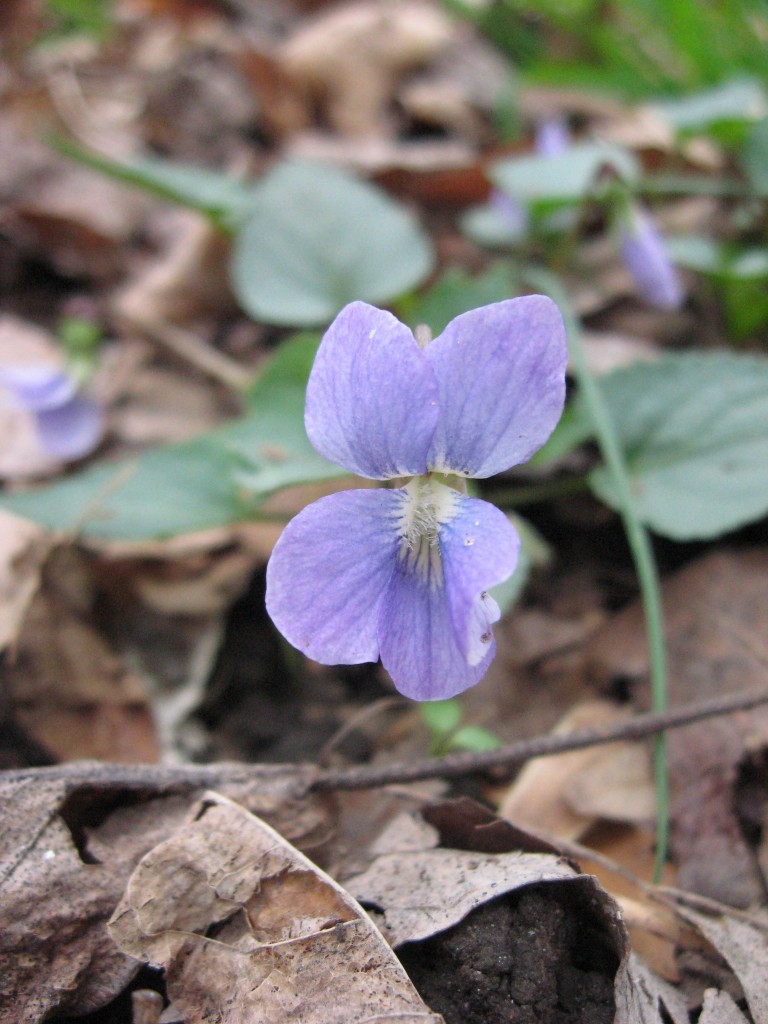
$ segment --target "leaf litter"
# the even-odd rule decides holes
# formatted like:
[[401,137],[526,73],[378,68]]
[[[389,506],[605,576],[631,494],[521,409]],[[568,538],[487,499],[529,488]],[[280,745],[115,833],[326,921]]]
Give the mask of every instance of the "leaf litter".
[[[167,963],[162,997],[133,992],[135,1024],[157,1020],[163,1001],[168,1019],[197,1020],[211,1008],[228,1020],[253,1019],[247,999],[256,986],[264,1019],[385,1020],[400,1006],[400,1020],[491,1021],[491,1003],[478,1002],[473,985],[503,978],[522,1020],[559,1020],[566,992],[573,996],[569,1019],[718,1024],[765,1020],[765,712],[755,711],[671,733],[673,864],[667,879],[707,899],[646,887],[630,896],[600,868],[602,886],[563,856],[556,840],[574,836],[645,875],[652,860],[645,744],[595,749],[592,767],[553,758],[529,765],[515,780],[498,773],[469,776],[459,786],[515,819],[513,825],[484,811],[429,806],[444,784],[390,787],[386,792],[309,796],[312,769],[281,762],[313,760],[332,748],[337,763],[423,757],[428,740],[413,714],[393,709],[362,727],[360,708],[390,692],[376,668],[335,669],[292,661],[263,619],[262,567],[284,517],[309,499],[303,491],[274,504],[275,522],[227,526],[179,538],[82,537],[80,518],[66,537],[0,514],[0,647],[3,651],[2,759],[9,766],[94,757],[130,761],[223,757],[276,760],[245,783],[192,783],[116,781],[115,768],[78,783],[77,772],[3,779],[0,1020],[61,1020],[98,1011],[126,992],[141,963]],[[110,432],[96,464],[214,428],[242,410],[249,381],[284,331],[242,317],[225,278],[230,242],[197,213],[183,213],[63,159],[32,139],[27,126],[39,120],[123,159],[146,150],[256,178],[272,164],[277,149],[372,172],[427,222],[441,269],[458,265],[468,276],[486,267],[477,249],[448,225],[447,211],[485,200],[509,66],[487,40],[428,3],[408,13],[375,2],[305,9],[166,0],[121,0],[113,43],[52,41],[47,54],[30,48],[45,16],[18,0],[2,14],[9,63],[3,73],[2,280],[13,319],[3,318],[3,360],[30,352],[33,325],[46,358],[57,352],[58,318],[82,298],[108,337],[107,380]],[[537,569],[518,612],[499,627],[500,656],[483,693],[469,693],[464,714],[507,740],[544,732],[597,699],[616,717],[647,705],[640,609],[614,613],[636,595],[622,540],[606,510],[576,495],[531,514],[556,553],[556,565]],[[670,646],[673,703],[764,684],[765,533],[759,522],[728,549],[659,548]],[[673,316],[642,308],[591,212],[579,250],[585,272],[570,280],[574,304],[589,323],[588,353],[596,373],[661,354],[672,344],[723,345],[723,322],[703,287]],[[647,173],[684,155],[685,172],[726,173],[726,149],[701,136],[680,140],[660,112],[581,92],[525,87],[518,108],[529,127],[555,110],[640,157]],[[658,202],[662,224],[675,233],[706,234],[725,217],[719,198],[702,196]],[[33,458],[34,434],[12,441],[4,419],[0,464],[12,490],[59,467]],[[290,845],[295,843],[347,884],[352,897]],[[661,933],[663,948],[646,954],[639,930]],[[369,28],[384,20],[393,28],[386,51]],[[410,981],[375,929],[395,940]],[[505,159],[527,148],[520,138],[501,144]],[[567,458],[582,471],[593,466],[583,448]],[[100,491],[87,519],[105,518]],[[364,896],[374,924],[353,902]]]

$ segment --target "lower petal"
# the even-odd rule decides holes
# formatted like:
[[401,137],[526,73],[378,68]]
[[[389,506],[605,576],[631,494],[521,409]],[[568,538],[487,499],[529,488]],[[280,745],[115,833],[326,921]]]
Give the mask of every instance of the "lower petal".
[[304,509],[287,525],[274,549],[267,568],[266,608],[278,629],[291,643],[309,657],[324,664],[355,664],[377,660],[379,653],[377,630],[379,607],[391,576],[398,544],[397,523],[403,501],[398,492],[378,489],[340,492],[320,499]]
[[98,445],[104,432],[104,415],[100,406],[88,396],[76,395],[70,400],[55,408],[45,409],[36,413],[35,418],[41,442],[48,453],[57,459],[70,460],[80,459],[91,453]]
[[446,581],[440,566],[439,555],[435,550],[432,562],[433,572],[423,572],[423,561],[416,566],[406,558],[399,557],[380,607],[379,618],[379,643],[382,662],[399,692],[416,700],[440,700],[452,697],[479,682],[487,670],[496,650],[492,636],[485,646],[483,660],[471,666],[458,646],[445,586]]
[[463,498],[456,503],[456,514],[440,528],[439,540],[445,584],[451,618],[459,650],[470,665],[478,665],[484,660],[491,634],[491,624],[499,619],[499,608],[486,591],[511,577],[517,563],[520,543],[518,534],[505,515],[493,505],[479,499]]

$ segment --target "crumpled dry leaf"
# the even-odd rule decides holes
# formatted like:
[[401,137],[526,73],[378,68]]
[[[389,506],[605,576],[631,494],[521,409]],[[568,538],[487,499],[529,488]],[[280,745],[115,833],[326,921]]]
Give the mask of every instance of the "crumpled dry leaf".
[[446,47],[453,35],[454,27],[449,18],[436,8],[424,3],[392,4],[378,0],[364,0],[324,12],[300,27],[281,48],[280,61],[288,77],[324,103],[329,124],[341,135],[362,136],[387,132],[387,108],[393,97],[397,83],[404,72],[426,63]]
[[675,988],[652,972],[636,954],[630,953],[617,972],[615,989],[616,995],[616,1011],[615,1024],[666,1024],[670,1021],[674,1024],[689,1024],[690,1019],[685,999]]
[[120,840],[101,852],[106,862],[95,861],[79,850],[72,829],[77,818],[66,811],[68,784],[60,780],[42,784],[37,779],[2,785],[3,807],[0,844],[0,1023],[13,1024],[42,1021],[53,1010],[82,1014],[99,1008],[119,993],[135,973],[137,967],[114,947],[103,926],[113,909],[132,865],[152,841],[155,828],[162,834],[175,809],[165,801],[156,801],[140,821],[126,822]]
[[73,165],[54,157],[49,178],[13,203],[6,218],[6,229],[18,244],[45,260],[64,276],[103,279],[112,276],[124,266],[127,239],[137,229],[147,208],[147,197],[89,169]]
[[742,1013],[730,995],[724,991],[710,989],[705,992],[704,1001],[698,1024],[746,1024],[747,1019]]
[[[754,1022],[768,1021],[768,972],[765,967],[768,962],[768,916],[763,912],[756,912],[754,925],[742,918],[726,914],[715,916],[694,909],[682,902],[675,906],[676,913],[687,923],[693,926],[718,952],[726,961],[740,982]],[[724,1008],[718,1007],[720,1012],[725,1013]]]
[[[204,787],[175,780],[134,784],[128,768],[122,778],[115,778],[114,767],[90,765],[82,771],[52,768],[42,774],[17,772],[0,783],[0,1024],[37,1024],[54,1013],[78,1015],[94,1011],[118,996],[137,969],[136,961],[117,950],[104,927],[123,893],[128,878],[141,856],[168,837],[186,816],[191,803]],[[221,781],[221,787],[271,819],[298,842],[309,841],[326,826],[318,803],[307,799],[308,774],[296,768],[269,767],[248,769],[250,781]]]
[[[756,859],[737,818],[734,793],[740,761],[768,745],[768,711],[760,709],[703,722],[668,734],[667,746],[671,784],[671,848],[678,867],[678,885],[734,906],[745,906],[763,900],[764,889]],[[765,685],[765,667],[745,642],[743,635],[761,637],[768,614],[768,552],[761,549],[717,552],[697,560],[666,580],[662,592],[666,615],[671,705],[682,704]],[[618,678],[632,682],[647,703],[647,659],[642,608],[639,601],[612,618],[591,640],[586,651],[591,677],[599,684]]]
[[437,1024],[442,1019],[428,1011],[376,928],[346,892],[262,821],[220,794],[208,793],[177,832],[146,855],[136,869],[109,926],[114,941],[125,953],[165,967],[169,995],[191,1024],[216,1019],[229,1024],[251,1024],[298,1021],[304,1024],[364,1021],[373,1024],[396,1017],[406,1024]]

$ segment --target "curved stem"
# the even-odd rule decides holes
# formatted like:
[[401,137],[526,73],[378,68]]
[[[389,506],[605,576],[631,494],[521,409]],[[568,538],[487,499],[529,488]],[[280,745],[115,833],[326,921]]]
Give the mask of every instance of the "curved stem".
[[[649,535],[637,513],[631,490],[628,471],[612,420],[599,385],[589,369],[582,340],[580,323],[572,311],[567,297],[559,281],[546,271],[537,269],[528,275],[533,286],[543,288],[559,305],[566,324],[573,366],[593,421],[597,441],[619,498],[620,513],[635,565],[645,616],[649,655],[653,712],[663,714],[667,707],[667,668],[662,606],[658,573]],[[654,773],[657,807],[654,881],[658,881],[667,856],[669,837],[669,785],[664,734],[658,734],[655,740]]]
[[528,485],[497,487],[482,495],[486,500],[498,506],[516,509],[523,506],[538,503],[565,496],[570,494],[583,492],[588,490],[587,475],[576,475]]

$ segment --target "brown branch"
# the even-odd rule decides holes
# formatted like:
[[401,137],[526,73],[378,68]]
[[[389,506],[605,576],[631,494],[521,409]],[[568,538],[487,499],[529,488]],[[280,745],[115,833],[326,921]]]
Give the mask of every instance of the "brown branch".
[[492,768],[514,766],[536,757],[552,755],[617,741],[643,738],[670,729],[679,728],[707,718],[748,710],[768,702],[768,691],[762,690],[726,696],[703,702],[685,705],[660,714],[646,713],[602,727],[596,727],[564,734],[549,734],[519,741],[490,751],[457,753],[427,760],[378,766],[363,766],[320,773],[312,788],[328,790],[369,788],[394,783],[411,782],[433,777],[451,777]]
[[155,787],[176,791],[188,791],[228,784],[295,780],[296,791],[363,789],[436,777],[452,777],[493,768],[515,766],[531,759],[618,741],[644,738],[669,729],[681,728],[704,719],[748,710],[768,702],[768,689],[732,695],[676,708],[661,714],[643,713],[607,726],[560,734],[549,734],[519,741],[490,751],[459,753],[417,761],[339,769],[320,770],[311,765],[251,764],[225,762],[208,765],[131,765],[89,761],[76,761],[48,767],[0,771],[0,782],[19,783],[26,781],[62,781],[72,787],[89,784],[112,788],[140,790]]

